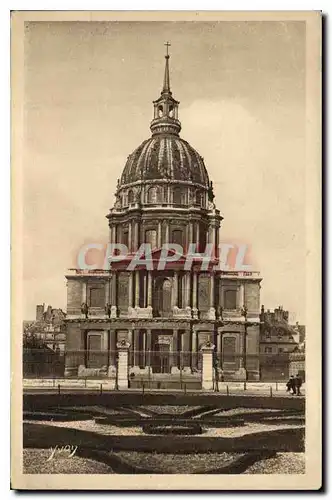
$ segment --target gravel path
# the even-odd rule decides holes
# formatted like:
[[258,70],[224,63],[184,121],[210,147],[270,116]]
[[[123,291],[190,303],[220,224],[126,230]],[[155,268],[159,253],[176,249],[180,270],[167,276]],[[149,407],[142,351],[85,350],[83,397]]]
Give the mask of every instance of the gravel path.
[[305,453],[295,453],[289,452],[287,453],[277,453],[276,457],[264,460],[257,462],[248,468],[243,474],[305,474]]
[[108,465],[89,459],[83,458],[76,456],[69,458],[60,454],[55,455],[52,460],[47,461],[51,453],[49,449],[37,449],[29,448],[23,450],[23,473],[26,474],[113,474],[112,470]]
[[121,451],[114,453],[129,463],[133,463],[145,468],[152,469],[160,473],[194,474],[199,471],[208,471],[212,469],[221,467],[232,461],[232,460],[242,455],[238,453],[220,453],[184,454],[164,454],[140,452],[131,451],[131,452]]
[[146,405],[138,407],[143,411],[144,411],[144,409],[150,410],[159,414],[163,414],[166,413],[171,414],[180,415],[186,411],[191,410],[198,408],[200,408],[200,406],[178,405]]

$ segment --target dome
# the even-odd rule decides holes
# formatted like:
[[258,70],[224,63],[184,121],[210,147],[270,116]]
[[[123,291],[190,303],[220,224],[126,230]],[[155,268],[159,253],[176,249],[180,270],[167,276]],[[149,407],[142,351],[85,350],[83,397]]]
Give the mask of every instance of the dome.
[[195,149],[186,141],[181,138],[177,135],[170,134],[168,135],[163,134],[156,135],[145,141],[129,156],[123,171],[120,182],[120,187],[132,183],[139,181],[156,180],[187,181],[202,185],[205,189],[209,187],[209,180],[203,159]]

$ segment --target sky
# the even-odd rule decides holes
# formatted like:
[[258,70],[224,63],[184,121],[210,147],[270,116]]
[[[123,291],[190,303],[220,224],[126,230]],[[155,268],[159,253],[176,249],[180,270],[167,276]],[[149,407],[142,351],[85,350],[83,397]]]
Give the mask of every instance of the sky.
[[107,242],[108,230],[106,215],[113,205],[115,189],[128,155],[144,140],[150,137],[149,125],[153,115],[152,101],[160,96],[164,67],[165,40],[170,40],[170,71],[173,96],[180,101],[179,118],[182,124],[181,137],[188,141],[203,157],[215,190],[215,203],[224,218],[220,232],[221,242],[244,243],[250,247],[250,257],[254,267],[262,275],[261,303],[272,309],[281,305],[290,312],[291,320],[304,322],[305,313],[305,22],[238,22],[29,22],[25,30],[24,104],[24,167],[23,171],[24,219],[23,239],[24,253],[24,318],[33,320],[37,302],[66,309],[66,270],[75,266],[78,249],[87,242]]

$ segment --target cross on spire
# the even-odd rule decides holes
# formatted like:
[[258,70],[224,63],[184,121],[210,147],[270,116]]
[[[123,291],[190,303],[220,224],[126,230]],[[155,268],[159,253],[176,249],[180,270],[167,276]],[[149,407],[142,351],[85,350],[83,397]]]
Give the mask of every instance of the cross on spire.
[[164,44],[166,47],[166,57],[169,57],[168,49],[171,45],[171,43],[167,41],[167,42],[164,43]]
[[165,67],[164,80],[162,93],[170,93],[171,95],[170,86],[169,67],[169,59],[170,57],[168,53],[168,49],[171,45],[169,41],[168,41],[163,44],[166,46],[165,65]]

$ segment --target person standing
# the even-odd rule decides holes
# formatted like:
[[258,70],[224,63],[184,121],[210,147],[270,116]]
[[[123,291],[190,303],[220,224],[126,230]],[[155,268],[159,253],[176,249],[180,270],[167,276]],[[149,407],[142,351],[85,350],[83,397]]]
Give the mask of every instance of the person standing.
[[296,392],[297,395],[301,395],[301,391],[300,391],[302,384],[302,377],[301,379],[299,372],[294,379],[295,384]]
[[286,385],[287,389],[287,393],[288,392],[292,391],[292,395],[294,395],[296,394],[296,390],[295,379],[293,375],[292,375]]

